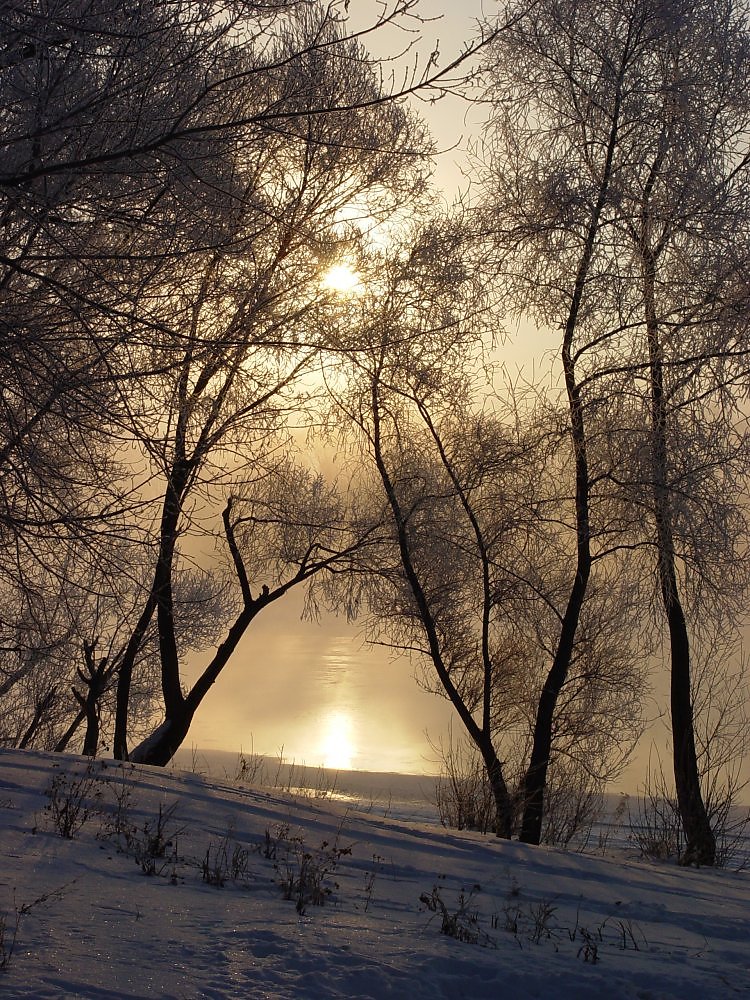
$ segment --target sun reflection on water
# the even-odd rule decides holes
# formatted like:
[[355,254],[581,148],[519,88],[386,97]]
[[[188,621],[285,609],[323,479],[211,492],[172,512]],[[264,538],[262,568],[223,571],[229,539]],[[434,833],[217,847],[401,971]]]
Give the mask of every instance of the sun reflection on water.
[[324,715],[321,748],[324,767],[336,770],[351,770],[356,752],[353,739],[353,728],[351,716],[343,710],[333,710]]

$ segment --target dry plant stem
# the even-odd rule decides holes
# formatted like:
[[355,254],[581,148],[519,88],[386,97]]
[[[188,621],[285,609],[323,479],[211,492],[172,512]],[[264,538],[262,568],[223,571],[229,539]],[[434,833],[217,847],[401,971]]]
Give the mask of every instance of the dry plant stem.
[[8,969],[12,961],[22,920],[27,915],[37,906],[62,898],[65,891],[73,884],[75,880],[41,895],[29,903],[17,904],[15,890],[13,896],[14,917],[10,927],[4,917],[0,917],[0,972]]
[[64,839],[73,839],[92,816],[100,814],[102,810],[101,801],[102,790],[99,777],[93,773],[93,762],[90,762],[79,776],[66,775],[61,771],[54,775],[46,792],[49,802],[45,807],[45,811],[55,831]]

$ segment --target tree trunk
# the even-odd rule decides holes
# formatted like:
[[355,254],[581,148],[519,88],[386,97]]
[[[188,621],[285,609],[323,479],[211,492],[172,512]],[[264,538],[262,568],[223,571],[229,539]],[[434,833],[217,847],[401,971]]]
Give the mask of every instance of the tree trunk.
[[511,839],[512,833],[512,807],[507,785],[504,779],[501,762],[498,757],[491,740],[482,740],[479,748],[482,756],[492,791],[495,805],[495,817],[494,832],[499,838]]
[[97,665],[95,661],[93,645],[84,642],[84,654],[86,666],[86,671],[79,668],[77,672],[80,678],[87,686],[85,695],[81,694],[73,687],[73,693],[85,715],[86,726],[82,754],[93,757],[97,755],[100,730],[100,701],[105,690],[107,681],[111,673],[107,668],[107,658],[101,658]]
[[153,584],[139,620],[130,638],[118,670],[118,680],[116,696],[116,710],[113,743],[113,755],[116,760],[128,760],[127,738],[128,734],[128,719],[132,673],[137,655],[156,608],[156,601]]
[[520,840],[525,843],[538,845],[541,840],[544,812],[544,796],[551,753],[554,715],[559,695],[567,676],[574,645],[576,631],[588,584],[591,563],[587,536],[579,556],[578,571],[567,606],[555,659],[547,675],[537,708],[532,749],[528,767],[522,783],[522,797],[523,811]]
[[53,748],[53,752],[57,753],[61,753],[65,751],[69,742],[73,737],[85,718],[85,712],[81,709],[66,731],[60,738]]
[[95,757],[98,749],[99,733],[99,723],[98,714],[95,710],[92,714],[87,713],[87,722],[82,753],[85,756]]
[[156,766],[166,766],[185,740],[195,714],[204,698],[230,658],[248,627],[261,609],[284,594],[290,585],[283,585],[271,593],[265,586],[257,599],[249,598],[245,607],[238,616],[209,664],[198,678],[187,696],[171,697],[165,701],[166,720],[130,754],[129,760]]
[[668,618],[671,652],[671,709],[674,771],[679,810],[686,839],[686,848],[681,860],[681,864],[714,865],[716,857],[716,842],[703,800],[695,745],[691,685],[689,639],[680,600],[676,597],[664,605]]
[[622,102],[622,87],[629,56],[629,39],[621,54],[606,151],[596,201],[592,208],[578,265],[567,318],[565,324],[561,354],[568,406],[571,439],[574,453],[575,473],[576,572],[562,622],[557,648],[538,703],[531,756],[522,786],[523,814],[520,839],[525,843],[540,844],[544,809],[544,797],[552,743],[552,729],[557,701],[568,673],[581,611],[585,600],[591,569],[590,485],[587,440],[583,401],[576,373],[576,364],[573,343],[604,209],[608,199],[613,170],[613,163],[619,137]]
[[[679,809],[687,844],[682,864],[714,865],[716,852],[715,839],[702,797],[695,744],[692,700],[689,639],[682,605],[679,597],[668,473],[667,416],[663,372],[663,357],[656,312],[655,295],[656,260],[648,242],[648,198],[651,190],[647,185],[641,240],[641,256],[649,361],[651,419],[651,452],[654,512],[658,558],[658,573],[663,604],[668,624],[671,656],[671,712],[674,774]],[[655,178],[658,168],[658,158],[651,175]]]
[[35,736],[47,711],[51,703],[50,694],[36,702],[32,719],[18,745],[18,749],[27,749],[29,745]]
[[[491,691],[487,645],[486,620],[483,629],[484,670],[482,726],[477,725],[472,713],[453,682],[450,672],[443,658],[438,630],[428,600],[412,558],[407,525],[394,484],[387,468],[381,444],[381,429],[379,375],[374,374],[371,391],[373,427],[372,444],[376,463],[396,527],[402,566],[416,604],[420,621],[427,637],[431,660],[445,692],[460,718],[470,739],[481,754],[493,793],[496,814],[495,829],[497,836],[510,840],[512,833],[512,808],[501,762],[498,757],[492,740],[490,703]],[[487,580],[485,576],[485,613],[489,609]]]
[[159,548],[153,582],[145,604],[127,647],[118,674],[117,700],[113,752],[115,759],[124,760],[129,758],[127,746],[128,716],[132,673],[137,655],[155,612],[158,620],[162,681],[167,717],[179,715],[179,703],[183,700],[180,684],[173,615],[171,583],[172,567],[182,498],[189,475],[189,466],[182,458],[174,462],[165,490],[159,536]]
[[172,759],[186,737],[195,712],[188,707],[187,702],[183,702],[182,708],[176,710],[173,706],[171,715],[138,746],[132,752],[129,759],[134,762],[142,763],[155,766],[166,766]]
[[51,710],[58,698],[58,691],[55,685],[50,690],[36,700],[33,717],[26,731],[18,744],[18,749],[25,749],[29,746],[36,735],[45,718]]

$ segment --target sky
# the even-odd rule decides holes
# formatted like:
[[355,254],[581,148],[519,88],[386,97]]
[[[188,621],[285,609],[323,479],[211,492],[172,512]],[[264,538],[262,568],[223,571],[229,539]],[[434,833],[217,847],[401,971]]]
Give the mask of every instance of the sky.
[[[411,773],[437,773],[441,766],[439,750],[462,728],[445,698],[425,691],[415,680],[415,666],[408,658],[368,644],[359,625],[325,614],[319,622],[301,621],[301,598],[293,593],[269,608],[255,621],[196,716],[186,743],[202,749],[253,752],[317,766]],[[449,202],[467,181],[463,173],[468,145],[481,133],[480,113],[460,98],[448,96],[435,103],[415,101],[415,106],[427,120],[438,147],[434,181]],[[495,0],[422,0],[419,10],[428,18],[418,50],[423,60],[438,46],[442,65],[451,62],[474,30],[477,17],[491,15]],[[542,366],[551,344],[541,332],[523,326],[511,332],[497,353],[512,372]],[[650,702],[646,712],[655,723],[616,788],[637,792],[650,756],[658,751],[666,767],[666,720],[654,700]],[[355,22],[382,6],[375,0],[352,0],[350,11]],[[384,34],[383,55],[403,47],[404,33]],[[667,669],[655,670],[656,686],[667,698]]]
[[[301,621],[301,600],[292,593],[257,618],[196,716],[187,742],[198,748],[259,753],[313,765],[410,773],[436,773],[441,765],[434,747],[448,741],[452,710],[444,698],[425,692],[414,679],[415,666],[407,658],[367,644],[359,626],[328,614],[319,622]],[[464,100],[448,97],[434,104],[418,101],[414,105],[427,119],[438,146],[435,179],[449,201],[464,181],[460,166],[473,129]],[[424,40],[417,46],[422,60],[438,45],[442,63],[451,62],[473,30],[476,17],[483,13],[481,0],[422,0],[419,10],[432,19],[424,28]],[[374,0],[352,0],[352,16],[357,19],[381,8]],[[396,34],[388,44],[403,47],[403,33]],[[485,12],[493,6],[485,0]]]

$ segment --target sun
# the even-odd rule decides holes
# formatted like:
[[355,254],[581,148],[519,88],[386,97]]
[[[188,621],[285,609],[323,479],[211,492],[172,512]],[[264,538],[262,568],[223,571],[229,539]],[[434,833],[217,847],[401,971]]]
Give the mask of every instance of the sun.
[[343,711],[333,710],[325,717],[324,722],[322,746],[323,766],[335,770],[351,770],[355,751],[352,738],[352,725],[350,716]]
[[330,267],[323,275],[322,286],[341,295],[356,295],[362,291],[362,284],[360,274],[346,263],[338,263]]

